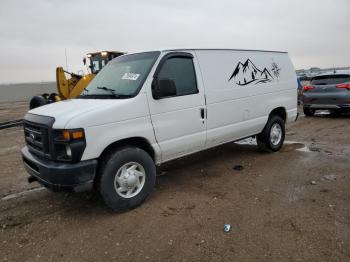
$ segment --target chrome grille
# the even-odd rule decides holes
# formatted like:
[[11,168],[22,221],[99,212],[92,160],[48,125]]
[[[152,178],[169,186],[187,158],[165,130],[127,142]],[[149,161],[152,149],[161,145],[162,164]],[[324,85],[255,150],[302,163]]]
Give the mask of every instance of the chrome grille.
[[24,128],[25,140],[29,148],[32,151],[37,154],[41,155],[45,155],[49,153],[48,129],[49,128],[38,124],[26,121],[24,123]]

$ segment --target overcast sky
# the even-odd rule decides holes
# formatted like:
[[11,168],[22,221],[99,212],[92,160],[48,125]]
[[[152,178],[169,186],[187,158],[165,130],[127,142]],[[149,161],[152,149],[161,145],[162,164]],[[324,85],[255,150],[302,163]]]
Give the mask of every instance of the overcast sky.
[[204,0],[146,0],[142,1],[84,0],[34,0],[1,0],[0,15],[0,83],[43,81],[55,80],[55,68],[59,65],[66,67],[65,56],[65,47],[68,55],[68,69],[76,72],[84,68],[82,58],[88,52],[104,50],[117,50],[129,52],[165,48],[186,47],[260,49],[288,51],[296,68],[344,66],[350,66],[350,0],[218,0],[214,1]]

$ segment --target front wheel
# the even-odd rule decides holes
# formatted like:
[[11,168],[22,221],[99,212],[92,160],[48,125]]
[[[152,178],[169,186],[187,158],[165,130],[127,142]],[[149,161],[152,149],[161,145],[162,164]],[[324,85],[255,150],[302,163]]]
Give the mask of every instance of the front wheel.
[[272,115],[269,119],[266,125],[261,133],[257,135],[257,143],[259,148],[264,151],[269,152],[274,152],[278,151],[282,147],[285,137],[285,124],[284,120],[280,117],[276,115]]
[[100,177],[98,189],[106,205],[114,211],[125,211],[136,207],[142,203],[152,191],[155,185],[156,175],[156,170],[154,162],[147,152],[141,149],[133,147],[125,147],[111,153],[101,161]]

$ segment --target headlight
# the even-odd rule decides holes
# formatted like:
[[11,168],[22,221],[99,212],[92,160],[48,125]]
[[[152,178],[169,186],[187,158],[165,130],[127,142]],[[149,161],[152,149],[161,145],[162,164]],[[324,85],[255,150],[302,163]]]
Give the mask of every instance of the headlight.
[[54,147],[54,151],[55,159],[59,161],[72,162],[79,162],[86,146],[85,138],[85,134],[83,129],[72,129],[68,130],[54,130],[54,142],[53,140]]

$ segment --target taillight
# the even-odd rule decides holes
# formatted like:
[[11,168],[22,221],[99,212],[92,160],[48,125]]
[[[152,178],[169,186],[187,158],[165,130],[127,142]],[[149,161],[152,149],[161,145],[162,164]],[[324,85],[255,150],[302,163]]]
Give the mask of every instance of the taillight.
[[347,84],[339,84],[335,86],[338,88],[344,88],[350,90],[350,83],[345,83]]
[[311,90],[315,88],[314,86],[304,86],[303,89],[304,92]]

